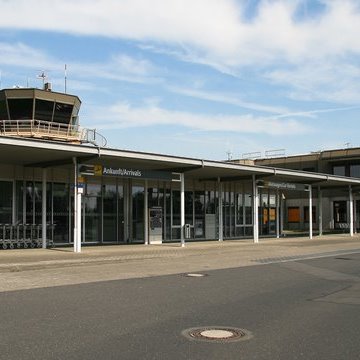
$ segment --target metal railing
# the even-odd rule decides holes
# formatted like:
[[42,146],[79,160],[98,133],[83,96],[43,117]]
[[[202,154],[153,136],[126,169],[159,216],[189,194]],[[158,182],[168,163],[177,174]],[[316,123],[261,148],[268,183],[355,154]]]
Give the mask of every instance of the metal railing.
[[31,137],[51,139],[66,141],[79,142],[82,140],[82,132],[79,125],[64,124],[40,120],[0,120],[0,135],[4,136],[27,137]]

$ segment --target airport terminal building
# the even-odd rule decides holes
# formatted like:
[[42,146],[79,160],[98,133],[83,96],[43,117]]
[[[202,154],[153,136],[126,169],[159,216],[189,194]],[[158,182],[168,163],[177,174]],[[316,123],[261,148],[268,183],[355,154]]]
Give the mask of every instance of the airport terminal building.
[[288,210],[300,202],[305,211],[300,230],[306,230],[312,239],[314,229],[320,234],[328,228],[327,199],[336,194],[346,201],[346,230],[352,235],[356,226],[356,212],[354,208],[354,196],[360,188],[360,178],[263,164],[245,162],[224,162],[115,149],[92,145],[94,133],[79,126],[78,115],[81,102],[77,96],[54,92],[48,88],[43,90],[35,89],[0,89],[0,239],[2,248],[72,245],[78,253],[84,244],[159,244],[167,242],[177,242],[183,245],[187,242],[201,240],[253,239],[256,243],[264,236],[280,237],[288,230],[295,230],[288,218],[296,219],[297,211]]

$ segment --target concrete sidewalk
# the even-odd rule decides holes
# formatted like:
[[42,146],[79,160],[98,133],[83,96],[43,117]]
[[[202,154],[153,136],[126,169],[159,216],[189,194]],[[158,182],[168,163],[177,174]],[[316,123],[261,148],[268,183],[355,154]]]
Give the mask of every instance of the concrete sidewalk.
[[228,267],[232,266],[231,259],[236,260],[236,266],[244,266],[265,263],[323,256],[331,256],[331,254],[360,252],[360,235],[356,234],[353,238],[348,235],[331,235],[315,237],[311,240],[305,237],[283,238],[278,239],[274,238],[260,239],[260,243],[255,244],[250,240],[231,240],[220,242],[214,241],[187,243],[183,249],[178,243],[173,243],[158,245],[136,245],[102,246],[83,247],[81,253],[74,253],[72,248],[4,250],[0,252],[0,272],[15,272],[31,270],[106,264],[155,259],[177,259],[179,263],[193,262],[205,257],[223,262],[228,260]]

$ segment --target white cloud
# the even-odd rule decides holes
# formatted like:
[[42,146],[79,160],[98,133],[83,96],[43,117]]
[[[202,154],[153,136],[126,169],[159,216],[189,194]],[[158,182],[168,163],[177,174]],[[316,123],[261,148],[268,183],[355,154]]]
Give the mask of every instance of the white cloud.
[[259,2],[256,16],[249,21],[244,15],[246,2],[241,2],[234,0],[109,0],[79,0],[75,2],[71,0],[0,0],[1,11],[0,26],[4,28],[33,29],[88,35],[97,35],[142,40],[149,40],[187,46],[193,51],[195,56],[228,66],[248,65],[253,63],[266,64],[281,60],[294,63],[315,57],[340,56],[346,53],[360,53],[360,38],[354,34],[360,34],[360,14],[358,2],[354,0],[342,0],[324,1],[325,10],[317,16],[300,20],[296,18],[296,12],[303,1],[265,0]]
[[180,126],[199,131],[216,131],[236,133],[260,133],[274,135],[287,135],[302,134],[308,132],[309,128],[303,124],[292,119],[287,120],[264,117],[255,117],[251,115],[225,115],[219,114],[215,115],[211,114],[197,114],[188,112],[167,110],[156,105],[148,105],[141,107],[133,107],[127,103],[121,102],[107,108],[106,112],[102,109],[93,109],[90,113],[92,118],[99,119],[98,114],[101,114],[102,124],[91,125],[103,129],[109,128],[113,129],[137,127],[145,127],[157,125],[171,125]]
[[[357,66],[360,53],[360,10],[359,0],[313,0],[317,4],[321,3],[322,9],[315,14],[299,16],[299,11],[306,6],[308,0],[259,0],[254,16],[250,19],[245,17],[246,7],[251,2],[231,0],[53,0],[0,0],[0,28],[51,31],[80,35],[95,36],[136,40],[140,44],[145,42],[148,49],[165,52],[183,60],[206,64],[228,74],[237,74],[249,67],[256,68],[258,73],[265,72],[271,80],[294,87],[293,97],[305,99],[316,99],[351,103],[358,100],[358,75],[354,81],[351,74]],[[98,74],[109,79],[140,82],[159,80],[151,78],[151,65],[140,59],[131,59],[122,56],[112,59],[108,64],[78,64],[78,72]],[[32,53],[31,49],[17,43],[18,54],[13,53],[14,64],[24,62],[28,55],[32,63],[50,65],[46,54]],[[109,71],[111,65],[121,63],[122,71]],[[320,70],[323,63],[327,64],[329,71]],[[281,70],[290,66],[291,70]]]
[[352,64],[341,64],[329,61],[322,62],[313,62],[299,66],[289,68],[277,69],[266,73],[265,76],[275,84],[285,85],[292,89],[288,95],[293,99],[302,100],[325,100],[331,102],[337,102],[349,104],[359,104],[360,100],[360,68]]
[[35,49],[30,47],[25,44],[21,43],[10,44],[8,43],[0,42],[0,64],[3,65],[29,67],[33,68],[35,63],[39,66],[47,67],[54,66],[50,57],[46,53],[41,50]]
[[169,90],[175,93],[187,96],[210,101],[233,105],[243,108],[257,111],[275,114],[282,114],[289,111],[285,107],[277,106],[266,105],[242,100],[240,95],[235,94],[223,93],[218,93],[200,90],[182,88],[178,87],[168,87]]
[[[96,78],[130,82],[135,83],[158,82],[162,80],[156,76],[158,70],[151,62],[145,59],[139,59],[131,57],[125,54],[115,54],[109,59],[103,62],[95,63],[85,63],[74,62],[68,63],[68,73],[72,76],[75,83],[79,79],[86,79],[86,87],[91,88],[90,83],[91,79]],[[0,42],[0,65],[5,66],[19,67],[32,69],[35,77],[35,71],[46,70],[52,81],[60,81],[58,77],[62,77],[64,72],[64,63],[59,59],[54,58],[42,50],[31,47],[21,42],[13,44]]]

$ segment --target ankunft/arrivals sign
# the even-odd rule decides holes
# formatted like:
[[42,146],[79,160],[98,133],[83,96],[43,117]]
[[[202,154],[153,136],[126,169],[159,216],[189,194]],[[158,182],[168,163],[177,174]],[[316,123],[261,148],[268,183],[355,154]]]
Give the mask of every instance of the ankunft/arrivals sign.
[[120,167],[114,167],[98,165],[94,165],[94,175],[99,176],[111,176],[129,178],[140,178],[144,179],[165,180],[172,180],[172,173],[164,171],[155,171],[139,169],[128,168]]

